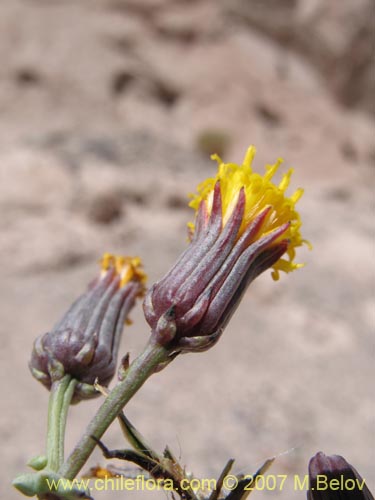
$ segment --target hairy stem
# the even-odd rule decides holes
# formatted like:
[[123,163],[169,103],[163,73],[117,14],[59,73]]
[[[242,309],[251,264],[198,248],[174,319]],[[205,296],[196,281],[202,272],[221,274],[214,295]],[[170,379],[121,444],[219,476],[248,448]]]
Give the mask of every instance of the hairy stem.
[[58,381],[53,382],[50,392],[48,411],[47,444],[47,467],[56,472],[62,464],[64,460],[64,443],[67,414],[77,381],[69,375],[66,375]]
[[150,342],[142,353],[134,361],[130,366],[127,372],[125,379],[116,386],[109,394],[87,427],[82,437],[72,452],[63,465],[59,468],[59,473],[67,479],[73,479],[84,465],[95,447],[96,443],[91,436],[99,440],[110,425],[116,418],[125,405],[144,383],[154,371],[158,364],[166,361],[169,355],[168,351],[163,347],[157,344]]

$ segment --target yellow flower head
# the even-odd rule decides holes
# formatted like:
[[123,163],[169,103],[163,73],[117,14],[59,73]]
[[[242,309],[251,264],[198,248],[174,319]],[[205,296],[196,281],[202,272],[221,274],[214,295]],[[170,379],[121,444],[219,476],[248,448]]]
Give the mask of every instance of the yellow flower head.
[[130,281],[137,281],[143,285],[139,296],[143,295],[145,288],[147,277],[142,267],[142,263],[140,257],[119,256],[113,255],[109,253],[105,253],[101,260],[101,267],[103,276],[110,268],[115,269],[116,272],[121,278],[119,286],[122,287]]
[[[293,169],[289,169],[283,176],[280,183],[276,185],[272,181],[283,160],[279,158],[274,165],[267,165],[265,175],[261,175],[252,171],[251,165],[256,151],[255,146],[249,146],[242,165],[230,163],[224,163],[216,154],[210,157],[218,162],[218,171],[216,177],[207,179],[200,184],[197,189],[198,193],[192,196],[192,200],[188,205],[197,211],[202,201],[206,202],[206,209],[209,216],[211,212],[215,185],[219,180],[222,201],[223,221],[224,227],[237,203],[240,191],[243,187],[246,200],[242,223],[238,235],[240,236],[257,215],[269,207],[269,213],[254,239],[258,239],[285,224],[289,224],[288,228],[278,239],[288,240],[287,259],[281,258],[272,266],[273,270],[272,276],[276,281],[279,277],[279,271],[290,272],[303,266],[294,262],[295,248],[305,243],[311,245],[303,239],[300,232],[301,224],[300,216],[294,207],[304,192],[300,187],[288,198],[285,193],[289,185]],[[189,228],[191,233],[195,232],[194,224],[190,223]]]

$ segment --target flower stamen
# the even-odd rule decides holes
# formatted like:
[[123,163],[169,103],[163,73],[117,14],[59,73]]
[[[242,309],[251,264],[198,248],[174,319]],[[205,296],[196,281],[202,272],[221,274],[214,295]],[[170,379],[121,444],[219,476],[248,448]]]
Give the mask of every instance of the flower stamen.
[[[281,238],[289,241],[286,253],[287,259],[281,258],[272,265],[273,271],[272,276],[275,280],[279,278],[279,271],[290,272],[303,266],[294,262],[296,248],[305,244],[310,245],[308,241],[302,239],[300,232],[301,222],[300,216],[294,207],[303,194],[303,189],[299,188],[289,198],[285,194],[290,184],[293,169],[289,169],[282,177],[278,185],[272,181],[283,161],[280,157],[274,165],[267,165],[263,176],[253,171],[251,166],[256,150],[254,146],[250,146],[247,151],[242,165],[231,163],[224,163],[218,155],[211,155],[212,159],[217,161],[218,165],[217,175],[202,182],[197,188],[198,194],[193,195],[189,206],[195,209],[197,214],[199,206],[204,202],[209,218],[213,212],[217,216],[215,208],[215,190],[218,183],[220,187],[222,206],[221,218],[223,227],[227,224],[237,205],[239,193],[244,189],[245,201],[245,208],[237,238],[240,238],[254,219],[268,207],[270,207],[269,212],[263,220],[258,232],[257,238],[267,235],[288,222],[289,226]],[[192,236],[195,229],[194,224],[190,223],[188,228]]]
[[[142,267],[141,259],[138,257],[120,256],[109,253],[105,253],[102,258],[101,261],[102,276],[106,275],[107,271],[111,269],[114,269],[116,273],[121,279],[119,285],[120,289],[130,281],[137,281],[142,284],[145,285],[147,277]],[[141,294],[145,291],[143,286]]]

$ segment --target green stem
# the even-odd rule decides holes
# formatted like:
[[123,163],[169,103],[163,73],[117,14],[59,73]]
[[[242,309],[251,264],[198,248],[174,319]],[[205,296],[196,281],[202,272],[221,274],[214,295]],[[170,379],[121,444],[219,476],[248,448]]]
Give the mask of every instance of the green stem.
[[126,404],[138,390],[154,371],[159,363],[167,361],[169,353],[165,348],[157,344],[150,342],[146,347],[142,354],[131,364],[127,372],[125,379],[116,386],[109,394],[87,427],[84,434],[70,455],[65,462],[60,468],[59,473],[64,477],[68,479],[73,479],[84,465],[95,447],[96,443],[90,436],[94,436],[99,440],[109,426],[115,419]]
[[64,459],[64,440],[67,414],[77,381],[69,375],[66,375],[58,381],[53,382],[50,392],[48,412],[47,445],[47,467],[53,471],[57,471],[62,464]]

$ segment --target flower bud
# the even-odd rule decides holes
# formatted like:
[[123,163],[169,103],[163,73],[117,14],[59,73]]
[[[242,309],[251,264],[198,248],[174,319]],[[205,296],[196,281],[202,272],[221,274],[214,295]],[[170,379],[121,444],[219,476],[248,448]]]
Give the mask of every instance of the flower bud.
[[[190,244],[175,265],[162,280],[153,285],[146,296],[144,304],[145,316],[153,331],[154,340],[176,352],[205,350],[216,342],[234,312],[251,281],[268,268],[273,268],[273,278],[278,279],[280,271],[289,272],[302,266],[294,263],[295,249],[305,243],[300,234],[301,220],[294,207],[303,192],[300,188],[289,198],[284,195],[289,184],[292,170],[284,175],[279,185],[275,185],[271,180],[281,164],[282,159],[272,166],[267,166],[265,176],[252,172],[251,164],[255,151],[255,147],[249,147],[243,165],[224,164],[216,155],[212,157],[218,161],[218,172],[215,178],[208,179],[198,186],[198,192],[189,205],[196,210],[195,224],[189,224]],[[287,259],[281,258],[286,253]]]
[[121,257],[105,254],[101,260],[102,270],[100,276],[93,281],[86,292],[78,298],[51,331],[38,337],[35,341],[29,366],[33,375],[49,389],[54,381],[62,378],[65,374],[69,374],[78,381],[74,396],[75,401],[95,396],[97,392],[92,388],[96,378],[101,385],[107,386],[115,373],[119,345],[124,324],[137,297],[143,296],[145,277],[139,258]]
[[322,452],[318,452],[309,462],[309,489],[307,493],[307,500],[374,500],[374,499],[365,482],[355,469],[341,456],[337,455],[327,456]]

